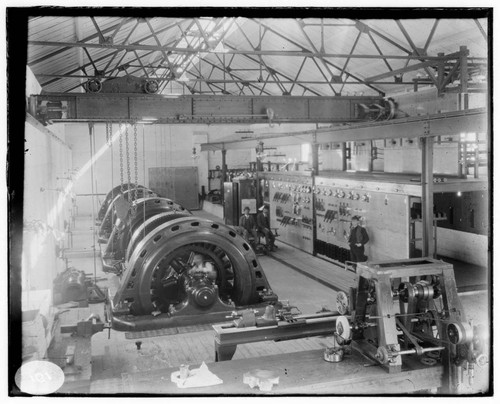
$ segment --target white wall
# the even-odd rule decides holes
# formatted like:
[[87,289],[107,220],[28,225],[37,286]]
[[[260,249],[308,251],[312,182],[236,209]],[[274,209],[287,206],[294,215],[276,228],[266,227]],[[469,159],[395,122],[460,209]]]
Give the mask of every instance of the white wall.
[[[481,235],[443,228],[438,227],[437,232],[437,254],[441,256],[452,258],[465,262],[484,267],[488,267],[488,237],[485,235]],[[421,237],[422,231],[422,226],[420,222],[416,222],[416,230],[417,238]],[[417,244],[417,248],[421,248],[421,242]]]
[[[211,152],[200,152],[200,143],[213,142],[234,134],[235,127],[231,125],[147,125],[137,124],[137,162],[138,184],[149,186],[149,168],[156,167],[198,167],[200,189],[204,184],[208,191],[208,169],[214,169],[222,164],[222,155],[221,151]],[[95,153],[94,162],[94,193],[103,194],[94,199],[96,211],[107,192],[121,183],[120,156],[119,137],[116,138],[111,147],[106,144],[106,129],[104,123],[94,124],[95,142]],[[73,164],[75,168],[81,169],[89,165],[90,157],[90,141],[89,128],[87,124],[66,124],[66,138],[73,151]],[[80,215],[92,215],[92,201],[91,172],[90,168],[84,172],[75,184],[75,190]],[[226,156],[226,162],[229,168],[249,168],[251,157],[250,150],[229,150]],[[129,162],[131,183],[135,183],[134,142],[134,129],[130,127],[128,131],[129,141]],[[122,134],[123,144],[122,148],[123,162],[123,181],[128,183],[127,160],[125,134]],[[193,147],[196,147],[198,158],[192,159]],[[117,124],[113,124],[113,133],[117,133],[119,129]]]
[[70,182],[56,177],[65,177],[69,175],[68,171],[71,167],[71,151],[54,132],[59,132],[59,127],[52,131],[33,121],[25,123],[25,135],[26,143],[24,183],[24,202],[23,206],[24,220],[22,268],[22,282],[23,290],[32,290],[51,289],[52,282],[56,275],[63,270],[63,263],[56,255],[56,240],[52,229],[56,230],[56,234],[64,237],[64,221],[70,221],[71,197],[70,188],[65,192],[56,191],[59,189],[64,190]]

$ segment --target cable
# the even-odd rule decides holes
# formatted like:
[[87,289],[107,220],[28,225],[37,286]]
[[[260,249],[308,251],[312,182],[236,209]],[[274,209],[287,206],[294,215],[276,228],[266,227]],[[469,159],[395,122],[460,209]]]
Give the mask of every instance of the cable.
[[92,207],[91,211],[92,215],[92,231],[93,243],[92,247],[93,253],[94,277],[94,282],[97,282],[96,267],[96,251],[95,247],[96,243],[96,237],[95,232],[96,228],[95,223],[95,203],[94,196],[95,198],[94,181],[94,152],[93,148],[96,145],[93,145],[94,133],[94,127],[93,123],[89,123],[89,130],[90,152],[90,167],[91,181]]
[[[145,149],[146,151],[145,144],[145,134],[144,132],[145,128],[143,124],[142,126],[142,134],[143,140],[142,138],[143,156],[143,176],[144,180],[143,183],[146,188],[146,168]],[[145,205],[144,203],[143,212],[143,224],[146,220],[145,215]],[[145,238],[145,226],[143,226],[143,238]]]

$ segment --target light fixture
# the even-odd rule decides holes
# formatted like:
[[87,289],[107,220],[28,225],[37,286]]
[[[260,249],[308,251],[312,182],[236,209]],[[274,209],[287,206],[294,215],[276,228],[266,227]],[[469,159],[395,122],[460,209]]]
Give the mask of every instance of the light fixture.
[[190,156],[194,159],[196,159],[200,157],[199,153],[198,155],[197,152],[196,147],[193,147],[192,150],[192,156]]

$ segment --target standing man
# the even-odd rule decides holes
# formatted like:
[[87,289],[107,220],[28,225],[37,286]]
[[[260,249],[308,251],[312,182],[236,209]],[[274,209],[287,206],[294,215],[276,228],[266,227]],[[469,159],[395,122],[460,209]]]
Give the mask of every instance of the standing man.
[[250,236],[252,236],[254,241],[257,242],[258,238],[256,229],[256,225],[254,217],[250,215],[250,209],[248,206],[244,208],[244,214],[240,217],[239,224],[240,228],[241,228],[243,233],[243,237],[248,241],[250,241]]
[[351,229],[348,239],[348,243],[350,247],[350,255],[351,261],[356,262],[366,262],[368,257],[364,255],[364,245],[369,241],[369,237],[365,228],[360,225],[360,216],[352,216]]
[[269,251],[275,250],[274,241],[275,243],[275,237],[270,228],[270,224],[269,209],[266,205],[263,209],[257,216],[257,227],[258,231],[264,234],[266,241],[266,246]]

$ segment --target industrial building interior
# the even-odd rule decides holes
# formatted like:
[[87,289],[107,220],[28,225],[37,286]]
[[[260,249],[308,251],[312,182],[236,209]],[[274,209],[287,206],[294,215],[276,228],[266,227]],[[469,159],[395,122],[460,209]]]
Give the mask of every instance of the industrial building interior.
[[270,15],[239,9],[183,13],[178,10],[12,9],[7,9],[8,50],[14,50],[24,29],[27,53],[9,61],[11,77],[25,74],[25,92],[12,101],[9,116],[10,154],[20,145],[22,152],[8,170],[10,201],[10,395],[98,396],[347,395],[492,395],[492,256],[491,9],[469,9],[447,14],[445,10],[427,9],[399,15],[391,10],[371,16],[369,10],[325,9],[274,10]]

